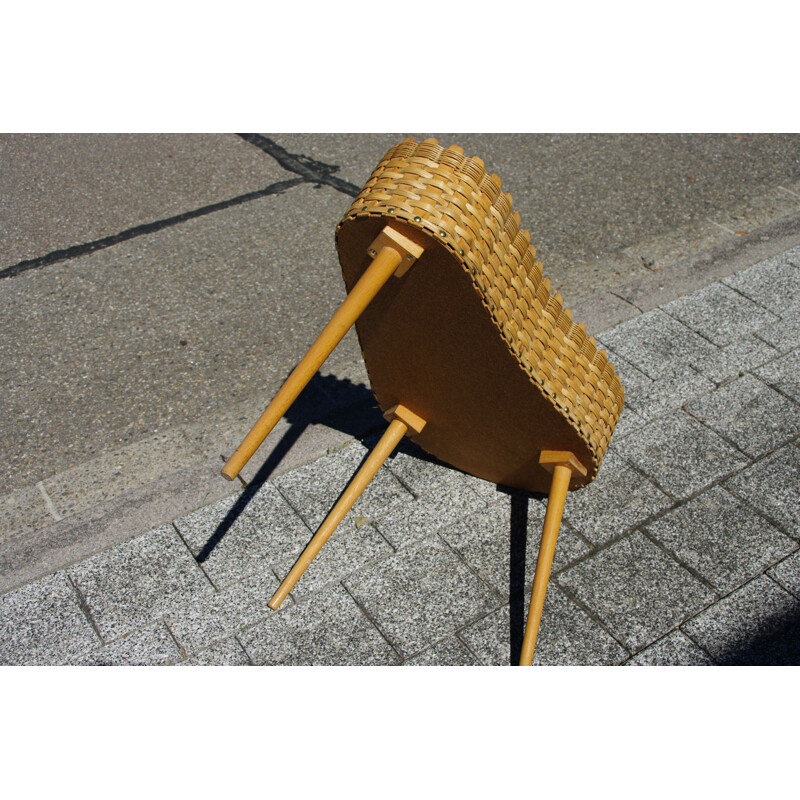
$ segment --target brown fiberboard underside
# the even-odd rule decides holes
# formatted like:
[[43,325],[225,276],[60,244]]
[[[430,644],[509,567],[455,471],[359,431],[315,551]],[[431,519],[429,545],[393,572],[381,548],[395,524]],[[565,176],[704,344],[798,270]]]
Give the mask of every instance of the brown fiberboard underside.
[[[552,476],[538,465],[539,452],[543,449],[572,451],[590,472],[586,478],[573,478],[572,489],[590,482],[596,474],[593,455],[583,438],[535,384],[508,348],[475,286],[456,257],[432,239],[421,257],[402,278],[391,278],[355,324],[375,396],[383,412],[400,402],[428,421],[423,432],[409,437],[439,459],[473,475],[511,487],[547,493]],[[371,262],[367,250],[387,221],[377,216],[346,220],[337,234],[337,245],[348,292]]]

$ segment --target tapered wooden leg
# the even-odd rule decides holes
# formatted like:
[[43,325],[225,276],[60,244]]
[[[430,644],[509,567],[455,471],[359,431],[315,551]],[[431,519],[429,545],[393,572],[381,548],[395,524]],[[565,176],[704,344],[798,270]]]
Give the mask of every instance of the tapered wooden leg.
[[387,226],[373,244],[380,250],[371,249],[374,259],[317,339],[287,379],[277,394],[223,468],[222,475],[229,480],[233,480],[265,439],[344,336],[393,273],[401,274],[422,254],[422,248]]
[[391,419],[390,425],[342,495],[321,525],[268,604],[273,610],[278,608],[362,493],[371,480],[392,452],[409,428],[418,433],[425,427],[425,421],[402,405],[397,405],[384,415]]
[[570,480],[574,474],[586,475],[587,470],[570,452],[554,451],[543,451],[540,457],[540,463],[553,474],[538,557],[520,660],[520,666],[532,666],[533,657],[557,541],[558,534]]

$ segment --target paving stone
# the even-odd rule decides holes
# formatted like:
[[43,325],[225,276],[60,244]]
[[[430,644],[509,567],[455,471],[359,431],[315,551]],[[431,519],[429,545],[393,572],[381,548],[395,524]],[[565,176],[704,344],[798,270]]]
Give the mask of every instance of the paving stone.
[[713,666],[715,662],[704,650],[679,631],[674,631],[654,644],[643,650],[623,665],[627,666]]
[[[463,519],[440,530],[438,534],[459,553],[473,570],[503,598],[508,597],[524,577],[524,588],[532,583],[535,570],[545,513],[545,505],[520,493],[505,500],[479,509]],[[566,521],[560,528],[552,571],[557,571],[589,552],[590,548],[574,532]],[[524,556],[524,573],[519,567]],[[515,586],[511,586],[513,571]]]
[[752,457],[758,457],[800,434],[800,406],[787,399],[751,375],[746,376],[720,387],[713,392],[688,404],[687,410],[696,417]]
[[769,363],[755,371],[755,376],[800,404],[800,348]]
[[693,569],[704,578],[721,594],[726,594],[759,574],[772,564],[797,548],[797,543],[783,534],[752,509],[721,487],[716,486],[678,507],[659,519],[646,525],[646,529],[683,563]]
[[648,422],[671,411],[675,411],[689,402],[714,390],[714,383],[690,366],[686,365],[668,375],[663,375],[639,390],[631,400],[632,407],[644,421]]
[[462,485],[461,490],[446,495],[446,502],[424,496],[395,507],[392,511],[380,517],[376,524],[381,533],[395,549],[402,549],[418,539],[428,535],[486,505],[471,489]]
[[[275,613],[267,604],[278,586],[278,581],[271,572],[253,575],[220,591],[195,601],[171,609],[165,617],[174,636],[187,653],[191,655],[208,647],[210,643],[223,638],[240,628]],[[290,606],[293,601],[289,599],[285,602]]]
[[[349,516],[341,524],[303,574],[291,593],[296,601],[304,598],[330,583],[338,581],[344,577],[394,551],[384,538],[372,525],[367,524],[359,525]],[[296,562],[297,558],[291,558],[274,567],[278,580],[283,580]]]
[[194,656],[181,662],[180,666],[249,666],[250,662],[248,657],[238,640],[232,636],[215,643]]
[[779,316],[783,316],[784,310],[787,306],[800,304],[800,269],[790,263],[791,258],[797,254],[798,248],[767,260],[754,266],[723,279],[722,282]]
[[661,306],[662,310],[696,332],[720,346],[728,345],[738,340],[743,336],[767,325],[773,325],[778,322],[779,318],[723,283],[715,282],[688,295]]
[[275,487],[269,482],[257,488],[220,501],[175,521],[175,526],[212,581],[222,589],[250,574],[261,572],[290,557],[297,557],[311,537],[312,533]]
[[599,618],[629,650],[635,652],[659,638],[692,614],[697,612],[715,599],[714,593],[639,532],[634,532],[591,558],[565,570],[557,576],[558,583],[570,592]]
[[0,664],[11,665],[58,665],[68,663],[70,659],[83,651],[99,644],[99,640],[88,619],[81,609],[78,596],[64,572],[58,572],[17,589],[0,597]]
[[454,636],[449,636],[403,662],[402,666],[475,666],[481,664],[460,640]]
[[[358,441],[351,445],[305,466],[279,476],[273,482],[313,532],[318,528],[356,473],[368,452],[367,448]],[[395,506],[410,500],[411,495],[384,465],[378,472],[349,512],[353,516],[362,516],[375,520]]]
[[453,552],[437,534],[423,539],[377,564],[345,580],[344,584],[370,617],[403,657],[413,654],[466,624],[472,619],[499,605],[499,600],[469,569]]
[[800,301],[783,307],[781,322],[773,326],[768,326],[757,331],[755,335],[782,353],[788,352],[795,349],[800,338]]
[[68,573],[82,594],[99,632],[105,642],[109,642],[135,629],[144,627],[174,607],[190,601],[198,601],[214,592],[212,587],[171,525],[165,525],[88,559],[69,568]]
[[696,361],[692,360],[692,366],[702,374],[718,384],[731,378],[740,377],[776,357],[779,351],[754,335],[740,337],[741,338],[729,345],[721,348],[710,356]]
[[255,665],[385,665],[399,663],[397,655],[342,586],[337,584],[316,594],[310,600],[283,610],[239,633],[238,638]]
[[398,450],[387,464],[392,473],[419,498],[431,499],[440,503],[449,496],[468,497],[474,493],[470,486],[475,479],[431,457],[418,447],[410,443],[402,450]]
[[71,665],[92,666],[164,666],[181,663],[185,659],[163,621],[143,629],[125,635],[112,643],[82,654],[71,661]]
[[[533,660],[534,666],[583,665],[607,665],[619,663],[628,657],[628,653],[599,625],[564,595],[556,585],[551,584],[548,588]],[[458,632],[459,636],[484,664],[500,666],[517,665],[524,634],[524,621],[520,629],[513,655],[511,651],[511,610],[508,604]]]
[[729,444],[699,422],[682,411],[677,411],[654,421],[641,430],[626,437],[619,444],[612,440],[611,447],[625,459],[646,474],[660,488],[674,497],[685,498],[723,476],[747,464],[747,459]]
[[613,434],[613,441],[617,442],[626,436],[641,429],[647,424],[647,420],[632,409],[627,405],[625,405],[615,427]]
[[724,482],[726,488],[769,517],[787,533],[796,538],[800,538],[800,467],[800,449],[789,445],[773,453]]
[[767,571],[769,575],[788,591],[800,599],[800,550],[795,552]]
[[654,309],[603,333],[602,344],[621,356],[652,379],[676,372],[682,365],[713,355],[715,346],[659,309]]
[[601,544],[619,535],[672,505],[673,501],[640,473],[627,464],[614,450],[607,452],[596,480],[586,488],[568,493],[563,518],[574,528],[594,544]]
[[780,587],[766,575],[762,575],[740,588],[682,626],[683,631],[714,657],[718,663],[759,665],[800,663],[800,600]]

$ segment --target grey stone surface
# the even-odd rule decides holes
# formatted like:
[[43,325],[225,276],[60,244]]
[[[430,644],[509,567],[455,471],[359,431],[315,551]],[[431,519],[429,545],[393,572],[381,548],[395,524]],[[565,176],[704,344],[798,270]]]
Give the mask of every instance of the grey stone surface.
[[12,665],[59,665],[68,663],[70,659],[85,650],[101,644],[98,637],[80,605],[78,596],[65,573],[58,572],[15,590],[0,597],[0,664]]
[[706,394],[714,389],[714,384],[690,365],[685,366],[668,375],[664,375],[633,392],[630,402],[637,414],[646,422],[682,407],[687,403]]
[[780,559],[797,548],[797,543],[783,534],[752,509],[719,486],[715,486],[653,522],[647,523],[646,529],[684,564],[690,567],[703,577],[721,594],[726,594],[759,574]]
[[162,620],[153,625],[127,634],[110,644],[86,652],[71,661],[72,666],[165,666],[181,663],[184,659],[172,636]]
[[58,521],[0,544],[0,593],[67,566],[117,544],[127,541],[164,523],[237,490],[236,486],[219,475],[219,462],[197,465],[174,473],[162,479]]
[[757,377],[794,401],[800,404],[800,349],[797,349],[769,363],[754,372]]
[[188,659],[180,662],[180,666],[251,666],[250,660],[236,637],[231,637],[219,641]]
[[211,595],[213,588],[171,525],[165,525],[137,538],[99,554],[69,568],[68,573],[82,595],[101,637],[107,643],[134,630],[145,626],[162,616],[172,607]]
[[687,409],[690,413],[752,457],[757,457],[800,435],[800,406],[784,397],[751,375],[745,376],[718,388],[714,392],[688,404]]
[[55,518],[46,506],[45,501],[38,487],[27,488],[0,497],[0,543],[25,533],[29,531],[39,529],[53,523]]
[[569,493],[565,504],[564,519],[575,529],[595,545],[603,543],[624,533],[631,528],[672,505],[672,501],[650,481],[630,466],[615,451],[609,451],[594,482],[582,490]]
[[78,512],[156,481],[175,471],[175,465],[186,466],[202,460],[200,453],[179,429],[156,435],[64,471],[42,482],[58,513],[63,517]]
[[244,630],[237,636],[254,665],[385,665],[399,663],[398,656],[340,584],[317,593],[312,600],[292,606]]
[[[235,631],[275,613],[267,604],[279,584],[272,572],[252,575],[222,590],[172,608],[166,614],[165,618],[174,637],[187,654],[191,655],[209,647],[211,643],[226,637]],[[289,598],[286,602],[286,608],[293,604]]]
[[[0,443],[4,442],[2,481],[10,488],[20,488],[169,429],[223,414],[231,404],[249,400],[261,410],[343,299],[344,289],[332,235],[351,198],[328,187],[318,190],[304,185],[203,216],[38,270],[28,271],[0,282],[3,314],[0,318],[0,359],[9,412],[0,421]],[[335,373],[345,352],[336,350],[326,366]],[[76,437],[74,431],[91,431],[92,436]]]
[[718,212],[712,215],[713,221],[739,235],[745,234],[752,230],[775,220],[788,216],[797,211],[800,204],[800,198],[777,187],[762,195],[755,197],[722,212]]
[[757,508],[786,532],[796,538],[800,538],[800,504],[797,499],[800,495],[800,450],[792,446],[785,446],[735,475],[724,483],[725,487],[751,505]]
[[766,575],[762,575],[726,597],[682,626],[683,631],[722,664],[760,665],[775,664],[796,664],[800,662],[800,600],[788,593]]
[[679,631],[674,631],[657,642],[641,651],[634,657],[625,662],[625,666],[713,666],[715,662],[704,650]]
[[644,473],[660,488],[675,498],[685,498],[716,480],[746,465],[747,459],[708,428],[682,411],[676,411],[667,416],[654,421],[641,430],[626,437],[619,443],[612,442],[611,447],[624,458]]
[[423,537],[468,515],[477,509],[485,507],[485,503],[468,487],[462,484],[452,492],[445,491],[436,498],[424,496],[395,507],[389,513],[382,515],[375,523],[382,534],[394,548],[400,549]]
[[768,574],[785,589],[800,599],[800,552],[796,551],[769,570]]
[[[313,531],[318,528],[356,473],[368,452],[367,447],[355,441],[352,445],[298,469],[275,478],[274,484]],[[362,516],[372,520],[386,513],[393,507],[409,500],[411,495],[384,465],[378,472],[348,514],[354,517]]]
[[434,534],[416,542],[405,549],[343,581],[346,587],[402,657],[412,655],[489,610],[500,605],[500,601],[451,550],[440,537]]
[[467,649],[463,643],[454,636],[449,636],[404,661],[402,666],[476,666],[481,664],[472,653]]
[[[299,581],[291,592],[292,597],[299,601],[329,584],[337,581],[393,552],[392,548],[376,529],[368,523],[358,524],[359,520],[350,518],[342,522],[304,573]],[[297,559],[292,557],[275,566],[275,572],[279,580],[283,580],[289,572]]]
[[0,160],[2,164],[4,206],[2,216],[4,234],[0,260],[2,266],[100,238],[140,224],[168,217],[261,188],[287,176],[271,159],[265,159],[248,144],[234,136],[213,134],[19,134],[4,134],[0,143]]
[[800,303],[782,308],[782,318],[780,324],[763,328],[754,334],[783,354],[795,349],[800,338]]
[[715,346],[659,309],[655,309],[626,322],[603,334],[601,344],[621,356],[652,379],[656,379],[665,374],[672,374],[691,361],[707,357],[715,353]]
[[702,374],[718,384],[731,378],[740,377],[776,357],[778,351],[760,338],[753,335],[745,335],[731,344],[721,348],[709,357],[692,362],[692,366]]
[[790,216],[775,220],[745,235],[732,233],[706,250],[690,252],[686,257],[653,271],[648,269],[643,274],[622,282],[613,289],[614,293],[645,312],[732,274],[770,258],[782,258],[785,251],[800,244],[800,212]]
[[659,638],[680,623],[716,599],[714,593],[642,534],[634,532],[583,562],[564,571],[557,577],[557,581],[600,619],[606,626],[631,652],[635,652]]
[[723,283],[716,282],[685,296],[664,305],[661,309],[718,346],[728,345],[738,340],[743,336],[761,328],[778,322],[779,318]]
[[[532,582],[537,560],[545,511],[544,505],[519,493],[511,498],[481,508],[459,521],[441,529],[438,534],[458,552],[473,571],[501,597],[506,598],[516,589],[529,586]],[[590,551],[589,546],[573,531],[568,523],[563,523],[560,529],[552,569],[558,571]]]
[[191,551],[215,585],[220,588],[228,586],[247,575],[263,571],[289,557],[298,555],[311,537],[311,533],[273,484],[268,482],[253,490],[249,490],[225,499],[175,521],[175,526]]
[[[628,656],[627,651],[596,622],[564,595],[553,583],[548,589],[533,661],[534,666],[553,666],[561,664],[582,665],[607,665],[619,663]],[[514,613],[517,620],[514,645],[512,649],[512,614],[510,605],[506,605],[458,632],[459,636],[485,665],[504,666],[518,664],[524,629],[524,617],[520,608]]]
[[787,307],[800,305],[800,270],[793,262],[800,259],[800,248],[796,248],[788,252],[762,262],[750,268],[723,279],[723,283],[744,295],[778,316],[783,316]]
[[388,469],[418,498],[428,499],[442,503],[443,496],[457,494],[459,499],[455,502],[469,502],[470,495],[475,494],[473,487],[476,481],[473,476],[469,476],[433,458],[416,446],[409,444],[398,450],[387,463]]
[[617,442],[632,433],[644,427],[648,422],[635,411],[628,406],[624,404],[622,412],[613,433],[614,441]]

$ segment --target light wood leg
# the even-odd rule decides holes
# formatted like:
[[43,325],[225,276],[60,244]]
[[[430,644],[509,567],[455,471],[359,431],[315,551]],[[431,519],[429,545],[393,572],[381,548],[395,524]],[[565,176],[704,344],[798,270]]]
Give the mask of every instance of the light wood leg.
[[295,368],[269,405],[222,469],[222,476],[233,481],[255,452],[364,310],[377,294],[392,274],[401,274],[422,254],[422,248],[387,226],[372,245],[380,250],[371,249],[370,253],[375,255],[372,262],[303,358]]
[[577,460],[572,453],[559,451],[543,451],[540,457],[540,463],[553,474],[538,557],[520,660],[520,666],[531,666],[532,662],[559,531],[570,480],[575,473],[586,475],[586,469]]
[[426,422],[401,404],[388,411],[386,416],[391,418],[390,425],[315,534],[297,561],[282,582],[268,604],[273,610],[278,608],[362,493],[377,472],[396,447],[409,428],[418,433],[424,428]]

